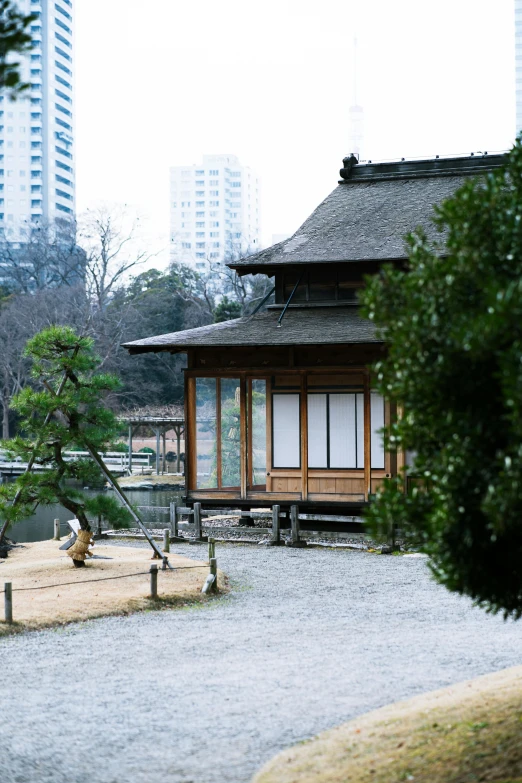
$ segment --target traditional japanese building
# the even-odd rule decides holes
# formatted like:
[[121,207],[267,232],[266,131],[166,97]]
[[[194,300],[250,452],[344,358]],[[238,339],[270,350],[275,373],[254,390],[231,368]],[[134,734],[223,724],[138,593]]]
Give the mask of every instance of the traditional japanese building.
[[420,226],[429,237],[439,236],[432,221],[433,205],[452,195],[468,176],[481,175],[503,163],[503,155],[483,155],[456,158],[361,164],[353,157],[345,159],[338,185],[291,238],[230,265],[239,274],[265,274],[274,280],[275,303],[250,316],[176,333],[151,337],[126,344],[131,353],[155,352],[186,353],[188,360],[185,372],[186,479],[187,502],[201,501],[205,505],[251,508],[279,503],[283,509],[297,503],[302,511],[358,513],[386,476],[395,475],[404,463],[404,455],[384,450],[380,431],[396,414],[396,404],[371,391],[370,365],[387,349],[373,324],[360,315],[357,294],[366,275],[376,273],[383,263],[406,264],[405,234]]

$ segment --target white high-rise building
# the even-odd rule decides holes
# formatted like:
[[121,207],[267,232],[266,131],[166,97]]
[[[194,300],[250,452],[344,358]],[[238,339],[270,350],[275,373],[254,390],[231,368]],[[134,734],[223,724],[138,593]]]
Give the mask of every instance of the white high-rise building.
[[519,134],[522,129],[522,0],[515,0],[515,53],[516,97],[516,133]]
[[170,261],[189,264],[199,270],[205,269],[209,262],[219,262],[258,249],[260,239],[260,212],[259,181],[257,175],[248,166],[242,166],[235,155],[204,155],[202,164],[171,167],[170,172]]
[[4,229],[7,238],[17,239],[28,225],[42,220],[51,223],[60,218],[73,218],[75,214],[74,140],[73,105],[73,0],[17,0],[21,12],[34,14],[38,18],[29,26],[34,48],[23,58],[22,79],[31,85],[30,90],[14,102],[6,95],[0,94],[0,227]]

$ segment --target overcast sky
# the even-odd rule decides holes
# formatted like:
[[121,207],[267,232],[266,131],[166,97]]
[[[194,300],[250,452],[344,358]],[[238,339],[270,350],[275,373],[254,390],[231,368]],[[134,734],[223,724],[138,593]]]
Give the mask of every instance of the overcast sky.
[[365,127],[362,157],[376,160],[507,149],[514,140],[514,0],[312,0],[76,0],[76,130],[78,211],[102,201],[128,203],[149,217],[150,241],[168,247],[169,165],[199,163],[202,153],[233,153],[259,173],[262,185],[262,224],[264,244],[270,244],[272,233],[293,233],[320,201],[336,186],[342,157],[350,152],[348,112],[353,92],[353,36],[358,38],[358,101],[364,107]]

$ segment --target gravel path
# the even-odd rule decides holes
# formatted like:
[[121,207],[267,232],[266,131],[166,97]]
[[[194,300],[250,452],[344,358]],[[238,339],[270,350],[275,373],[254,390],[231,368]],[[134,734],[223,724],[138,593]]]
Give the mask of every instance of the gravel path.
[[[111,618],[0,640],[0,663],[3,679],[0,701],[0,780],[6,783],[246,783],[257,768],[280,749],[386,703],[522,662],[522,625],[490,616],[432,582],[423,559],[379,556],[360,552],[318,549],[298,550],[232,545],[218,545],[218,565],[232,577],[233,594],[201,609],[144,613],[124,618]],[[172,548],[194,557],[203,556],[200,546]]]

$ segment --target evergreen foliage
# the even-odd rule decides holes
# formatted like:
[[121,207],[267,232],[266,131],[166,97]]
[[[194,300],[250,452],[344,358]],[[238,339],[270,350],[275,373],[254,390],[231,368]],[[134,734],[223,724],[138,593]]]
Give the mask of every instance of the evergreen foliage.
[[26,30],[27,26],[32,22],[36,21],[37,17],[33,14],[25,15],[20,12],[17,5],[10,0],[0,0],[0,90],[7,90],[13,99],[30,87],[28,83],[23,82],[20,73],[21,62],[12,55],[23,54],[29,51],[32,47],[31,35]]
[[33,457],[45,470],[23,474],[13,483],[0,486],[0,517],[4,522],[3,534],[8,525],[31,515],[38,504],[46,505],[60,503],[78,519],[82,529],[91,530],[90,523],[102,517],[113,527],[126,527],[131,519],[129,512],[120,506],[115,498],[104,494],[89,498],[69,484],[71,479],[83,486],[92,486],[99,479],[100,469],[91,459],[66,461],[63,452],[71,449],[106,451],[118,433],[120,426],[113,413],[103,405],[103,397],[119,388],[119,381],[115,376],[96,372],[99,361],[93,350],[93,340],[79,336],[69,327],[53,326],[38,333],[27,343],[26,354],[31,361],[33,384],[20,391],[13,400],[12,406],[19,415],[22,434],[1,444],[11,457],[27,462]]
[[420,478],[404,493],[404,477],[389,481],[370,508],[369,520],[374,529],[386,536],[394,524],[431,556],[432,569],[438,580],[451,590],[471,596],[480,606],[518,618],[522,615],[522,325],[522,146],[520,138],[508,157],[506,165],[482,178],[469,180],[452,197],[435,209],[435,222],[442,236],[435,247],[419,232],[408,237],[409,261],[407,270],[386,266],[378,277],[368,280],[363,299],[367,315],[382,327],[389,348],[387,357],[376,366],[376,386],[379,392],[404,405],[404,416],[390,429],[390,444],[416,453],[413,474]]

